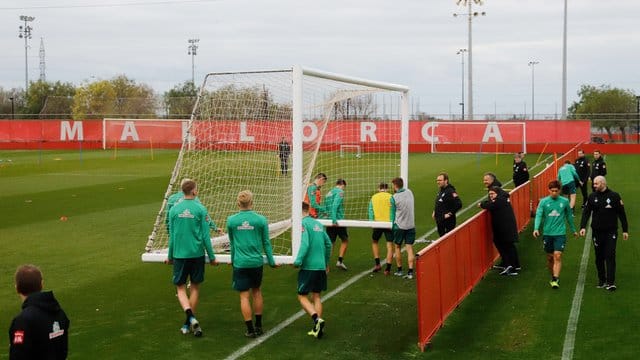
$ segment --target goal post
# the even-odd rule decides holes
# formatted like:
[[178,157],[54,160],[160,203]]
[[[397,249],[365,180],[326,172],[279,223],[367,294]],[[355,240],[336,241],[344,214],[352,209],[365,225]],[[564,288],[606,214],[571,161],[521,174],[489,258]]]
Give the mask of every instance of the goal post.
[[[198,184],[198,197],[218,227],[226,231],[226,219],[238,211],[236,200],[238,192],[247,189],[254,193],[253,209],[269,219],[271,243],[277,263],[293,263],[300,244],[302,216],[301,206],[307,187],[318,172],[326,173],[328,180],[322,190],[323,197],[333,187],[337,179],[345,179],[348,185],[345,191],[345,225],[363,227],[391,227],[386,223],[368,222],[368,203],[381,181],[388,182],[400,175],[408,183],[408,88],[400,85],[361,79],[297,66],[290,69],[278,70],[211,73],[206,76],[201,88],[190,120],[186,123],[181,148],[142,258],[146,262],[159,262],[166,259],[169,238],[165,223],[168,197],[178,192],[182,178],[193,178]],[[212,238],[216,260],[229,263],[229,239],[224,235]],[[289,161],[282,161],[278,143],[284,140],[291,144]],[[353,146],[362,157],[340,158],[346,144]]]

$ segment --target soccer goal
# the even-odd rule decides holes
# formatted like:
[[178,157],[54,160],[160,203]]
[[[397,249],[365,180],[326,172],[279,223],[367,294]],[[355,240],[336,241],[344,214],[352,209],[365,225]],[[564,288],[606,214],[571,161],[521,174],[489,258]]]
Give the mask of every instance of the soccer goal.
[[[142,261],[157,262],[165,260],[168,246],[168,237],[165,223],[167,198],[179,190],[181,179],[192,178],[198,182],[200,201],[207,207],[212,218],[220,228],[225,229],[227,217],[237,212],[236,198],[239,191],[250,189],[254,194],[254,210],[266,216],[270,224],[271,240],[277,263],[292,263],[297,254],[301,235],[301,205],[306,189],[317,173],[324,172],[329,177],[322,191],[324,196],[339,178],[346,179],[344,226],[391,226],[368,221],[368,203],[381,181],[390,182],[393,177],[402,176],[407,182],[408,170],[408,87],[351,77],[300,67],[285,70],[212,73],[206,76],[187,127],[180,152],[142,257]],[[229,262],[228,238],[224,235],[212,238],[217,261]],[[277,144],[283,140],[291,143],[291,153],[287,168],[283,170]],[[360,158],[344,157],[345,152],[353,153],[356,148]]]
[[361,158],[361,149],[360,145],[340,145],[340,157],[343,158],[348,157],[357,158]]
[[426,124],[422,131],[426,139],[431,142],[431,152],[457,152],[480,153],[513,153],[522,151],[526,153],[526,124],[522,122],[496,121],[485,122],[479,121],[465,121],[463,122],[431,122]]

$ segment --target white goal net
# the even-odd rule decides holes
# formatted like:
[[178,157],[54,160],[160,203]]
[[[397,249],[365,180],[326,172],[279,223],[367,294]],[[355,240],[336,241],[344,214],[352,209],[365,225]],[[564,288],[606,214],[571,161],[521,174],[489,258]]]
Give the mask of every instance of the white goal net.
[[[381,181],[389,183],[393,177],[402,176],[406,182],[408,171],[408,89],[402,86],[360,79],[298,67],[289,70],[213,73],[206,76],[185,134],[180,152],[161,206],[142,257],[143,261],[157,262],[165,259],[168,246],[168,236],[165,223],[167,198],[178,191],[182,178],[193,178],[198,184],[198,198],[208,209],[211,217],[218,227],[225,229],[227,217],[237,212],[236,198],[239,191],[247,189],[254,193],[254,210],[266,216],[270,224],[272,244],[277,263],[292,263],[300,242],[301,204],[308,185],[320,171],[329,177],[322,191],[323,197],[339,178],[346,180],[345,201],[345,217],[352,226],[368,226],[368,201]],[[228,239],[226,235],[212,238],[217,261],[228,262]]]

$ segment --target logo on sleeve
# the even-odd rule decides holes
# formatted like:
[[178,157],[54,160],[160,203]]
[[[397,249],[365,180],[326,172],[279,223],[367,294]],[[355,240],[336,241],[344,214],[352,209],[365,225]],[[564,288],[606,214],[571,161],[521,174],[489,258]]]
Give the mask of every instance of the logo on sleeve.
[[24,343],[24,331],[22,330],[16,330],[13,335],[13,344],[18,345],[20,345]]
[[64,329],[61,329],[59,323],[56,321],[54,321],[52,328],[52,332],[49,333],[49,339],[53,339],[57,337],[62,336],[64,333]]

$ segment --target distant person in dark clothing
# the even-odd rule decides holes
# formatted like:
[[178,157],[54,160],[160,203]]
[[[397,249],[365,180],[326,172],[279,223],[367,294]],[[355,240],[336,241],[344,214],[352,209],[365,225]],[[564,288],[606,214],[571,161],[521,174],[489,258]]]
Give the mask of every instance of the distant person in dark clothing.
[[513,171],[513,180],[515,187],[517,187],[523,184],[528,181],[530,176],[528,170],[527,164],[523,161],[524,155],[521,151],[514,156]]
[[575,167],[580,179],[579,187],[581,191],[582,195],[582,207],[584,209],[588,195],[587,187],[588,189],[588,181],[590,176],[591,170],[591,166],[582,149],[578,149],[578,156],[575,161],[574,166]]
[[597,288],[604,288],[610,291],[616,290],[615,279],[616,263],[615,259],[616,253],[616,245],[618,234],[618,218],[622,226],[623,236],[623,240],[628,240],[628,223],[623,202],[619,194],[609,189],[605,177],[597,175],[594,179],[595,192],[590,194],[581,218],[579,235],[585,236],[586,232],[585,228],[590,217],[592,216],[591,228],[595,254],[595,259],[599,282]]
[[488,192],[489,199],[478,204],[478,207],[486,209],[490,212],[493,232],[493,242],[502,259],[500,267],[504,267],[500,273],[502,275],[518,275],[518,270],[520,270],[520,265],[517,250],[514,243],[518,241],[518,232],[515,214],[509,199],[509,193],[504,196],[499,196],[500,193],[507,193],[499,187],[491,186]]
[[13,319],[9,332],[10,342],[9,359],[16,360],[66,359],[68,351],[68,332],[70,321],[51,291],[42,291],[43,283],[42,274],[39,268],[33,265],[22,265],[17,270],[15,276],[15,284],[16,290],[23,301],[21,313]]
[[456,227],[456,214],[462,207],[462,202],[456,191],[455,187],[449,183],[448,173],[442,172],[438,174],[436,179],[439,191],[436,197],[434,209],[432,213],[432,217],[436,222],[439,236],[442,236]]
[[290,145],[284,136],[278,144],[278,153],[280,161],[281,175],[287,175],[288,171],[288,164],[291,151]]
[[591,172],[590,177],[592,184],[592,191],[596,191],[594,181],[595,177],[600,176],[607,176],[607,171],[606,164],[604,160],[600,151],[595,149],[593,154],[594,158],[591,168]]

